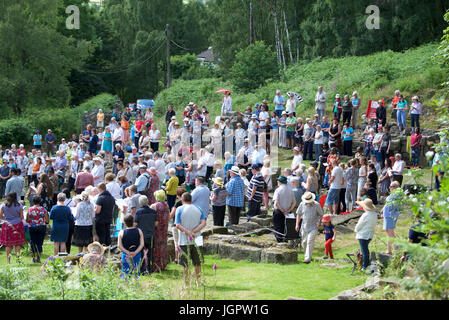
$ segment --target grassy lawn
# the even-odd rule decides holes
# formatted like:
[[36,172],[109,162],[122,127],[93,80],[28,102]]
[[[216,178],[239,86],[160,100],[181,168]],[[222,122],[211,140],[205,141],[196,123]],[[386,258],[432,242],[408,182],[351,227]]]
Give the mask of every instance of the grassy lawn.
[[[236,299],[249,300],[281,300],[291,296],[317,300],[323,300],[331,298],[340,292],[358,286],[367,280],[368,276],[358,271],[351,277],[352,264],[338,261],[346,257],[346,253],[354,253],[359,247],[354,233],[346,234],[337,233],[337,238],[333,245],[335,261],[345,267],[338,269],[321,266],[322,261],[315,261],[308,265],[301,263],[303,259],[303,251],[298,252],[298,264],[285,265],[258,263],[221,259],[216,256],[205,256],[205,263],[203,267],[203,278],[205,285],[199,288],[183,289],[183,269],[173,263],[169,263],[166,271],[148,276],[141,277],[141,281],[151,283],[157,282],[169,299],[183,299],[194,300],[199,299],[216,300],[232,300]],[[385,233],[382,229],[382,220],[379,220],[375,236],[370,245],[370,249],[379,252],[386,252],[386,247]],[[399,218],[396,235],[405,240],[412,222],[408,215],[404,215]],[[39,274],[40,264],[32,263],[30,255],[23,250],[23,265],[30,268],[35,275]],[[314,257],[322,257],[324,253],[324,234],[319,234],[315,242]],[[46,239],[42,261],[53,253],[53,245]],[[1,249],[0,254],[0,269],[6,265],[5,249]],[[214,264],[218,265],[216,274],[213,269]],[[12,264],[16,265],[15,259],[11,258]],[[72,253],[77,252],[77,248],[73,248]]]

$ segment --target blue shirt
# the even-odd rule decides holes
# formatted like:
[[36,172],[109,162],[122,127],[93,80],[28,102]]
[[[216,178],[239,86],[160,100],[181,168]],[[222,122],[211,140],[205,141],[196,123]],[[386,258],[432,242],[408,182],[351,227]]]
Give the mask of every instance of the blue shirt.
[[360,98],[352,98],[352,103],[354,108],[359,108],[360,100]]
[[351,141],[353,140],[353,136],[348,136],[345,134],[353,134],[354,132],[354,130],[351,126],[350,128],[344,129],[343,132],[343,137],[344,141]]
[[145,172],[145,173],[139,176],[136,180],[135,184],[137,187],[137,192],[141,192],[146,190],[147,184],[149,187],[149,179],[151,179],[149,173]]
[[284,106],[279,103],[285,103],[285,99],[283,95],[279,96],[276,95],[273,102],[275,103],[275,110],[279,110],[282,111],[284,110]]
[[192,204],[193,204],[200,208],[206,216],[209,214],[210,208],[210,191],[207,186],[203,185],[199,185],[201,186],[198,186],[193,190],[191,194],[192,198]]
[[240,207],[240,208],[244,207],[244,190],[245,186],[243,181],[240,176],[233,176],[230,180],[226,185],[226,191],[231,194],[231,196],[227,196],[226,201],[226,205],[232,206],[235,207]]
[[42,145],[42,136],[40,135],[35,134],[33,137],[34,142],[33,142],[35,146],[40,145]]
[[[202,220],[208,219],[201,209],[195,205],[191,204],[187,204],[183,205],[176,209],[175,218],[175,225],[181,225],[188,230],[192,230],[200,224]],[[187,236],[184,232],[179,232],[178,245],[189,245],[194,243],[194,240],[190,241]],[[200,232],[196,233],[199,237]]]
[[329,132],[325,132],[324,129],[326,129],[330,128],[330,124],[328,121],[327,123],[323,124],[325,123],[321,123],[321,127],[323,130],[323,137],[329,137]]
[[386,199],[386,205],[384,206],[383,213],[384,218],[388,218],[397,219],[399,215],[401,209],[398,202],[399,202],[400,198],[400,194],[396,192],[391,193]]

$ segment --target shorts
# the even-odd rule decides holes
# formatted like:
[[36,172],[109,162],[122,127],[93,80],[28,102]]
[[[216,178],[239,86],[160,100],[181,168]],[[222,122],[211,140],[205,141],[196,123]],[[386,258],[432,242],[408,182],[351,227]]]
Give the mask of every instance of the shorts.
[[393,218],[389,217],[388,218],[384,218],[383,229],[384,230],[392,230],[396,228],[396,226],[397,218]]
[[188,264],[188,259],[189,257],[194,266],[199,266],[202,264],[201,263],[199,255],[200,247],[196,247],[195,245],[181,245],[180,248],[181,250],[179,260],[179,264],[184,267],[187,268]]
[[331,188],[328,193],[325,204],[328,205],[334,205],[339,204],[340,189],[333,189]]
[[287,137],[289,139],[293,139],[295,134],[295,131],[286,131]]

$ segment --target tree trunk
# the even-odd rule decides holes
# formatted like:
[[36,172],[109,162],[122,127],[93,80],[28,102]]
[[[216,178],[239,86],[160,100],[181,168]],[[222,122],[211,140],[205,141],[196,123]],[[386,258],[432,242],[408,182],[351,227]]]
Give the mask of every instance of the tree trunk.
[[289,31],[288,29],[286,17],[285,11],[283,8],[283,14],[284,18],[285,28],[287,39],[288,46],[289,50],[290,62],[293,63],[293,56],[292,51],[291,44],[289,36]]
[[250,3],[250,44],[253,44],[255,41],[254,24],[253,7],[253,5],[251,1]]
[[282,64],[282,60],[280,47],[280,43],[279,30],[277,18],[276,5],[276,1],[274,4],[274,7],[272,7],[272,13],[274,17],[275,31],[276,50],[278,63],[280,65]]

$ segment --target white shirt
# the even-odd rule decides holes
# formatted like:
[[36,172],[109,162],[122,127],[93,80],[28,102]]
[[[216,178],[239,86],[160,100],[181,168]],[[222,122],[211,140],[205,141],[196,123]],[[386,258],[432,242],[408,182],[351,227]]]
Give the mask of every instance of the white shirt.
[[314,144],[323,144],[323,131],[318,132],[318,131],[315,133],[315,137]]
[[293,203],[294,198],[295,199],[292,188],[290,187],[286,184],[282,184],[281,186],[276,189],[273,196],[274,208],[275,210],[279,209],[276,205],[276,200],[279,201],[279,204],[281,208],[285,211],[286,211],[290,208]]
[[230,111],[232,111],[232,100],[231,96],[228,96],[223,98],[222,109],[221,111],[223,115],[224,114]]
[[377,222],[377,213],[372,211],[368,211],[363,213],[356,226],[354,231],[356,232],[356,239],[360,239],[369,240],[373,238]]
[[104,167],[101,163],[99,166],[94,166],[94,167],[91,172],[94,178],[94,185],[96,186],[104,181]]
[[341,167],[337,166],[332,171],[331,176],[335,178],[331,184],[330,187],[332,189],[341,189],[342,187],[342,183],[341,183],[343,176],[343,171]]
[[288,99],[286,105],[286,109],[287,113],[291,112],[295,112],[296,110],[296,99],[290,100],[292,99]]
[[120,185],[116,182],[111,182],[106,185],[107,191],[109,191],[111,194],[115,199],[121,199],[121,194],[120,196],[121,189]]
[[267,111],[263,112],[262,111],[259,115],[259,120],[261,121],[265,121],[265,119],[269,119],[270,117]]
[[303,159],[301,155],[295,155],[292,161],[291,167],[292,171],[296,170],[301,166]]
[[64,144],[60,144],[59,147],[59,151],[63,151],[65,152],[67,150],[68,146],[68,144],[66,143]]
[[115,130],[114,131],[112,137],[113,142],[118,141],[123,141],[124,136],[124,132],[123,128],[119,127]]
[[405,166],[405,162],[401,160],[399,161],[395,161],[395,162],[392,169],[393,171],[397,171],[392,175],[402,175]]
[[198,167],[202,166],[202,168],[197,170],[198,176],[202,176],[204,177],[206,176],[207,166],[207,160],[203,155],[198,161]]
[[[150,130],[149,132],[150,142],[151,142],[155,143],[160,141],[160,131],[158,130]],[[159,139],[158,137],[159,135]]]
[[162,181],[164,180],[165,176],[165,161],[163,159],[159,158],[155,161],[155,167],[158,173],[159,180]]

